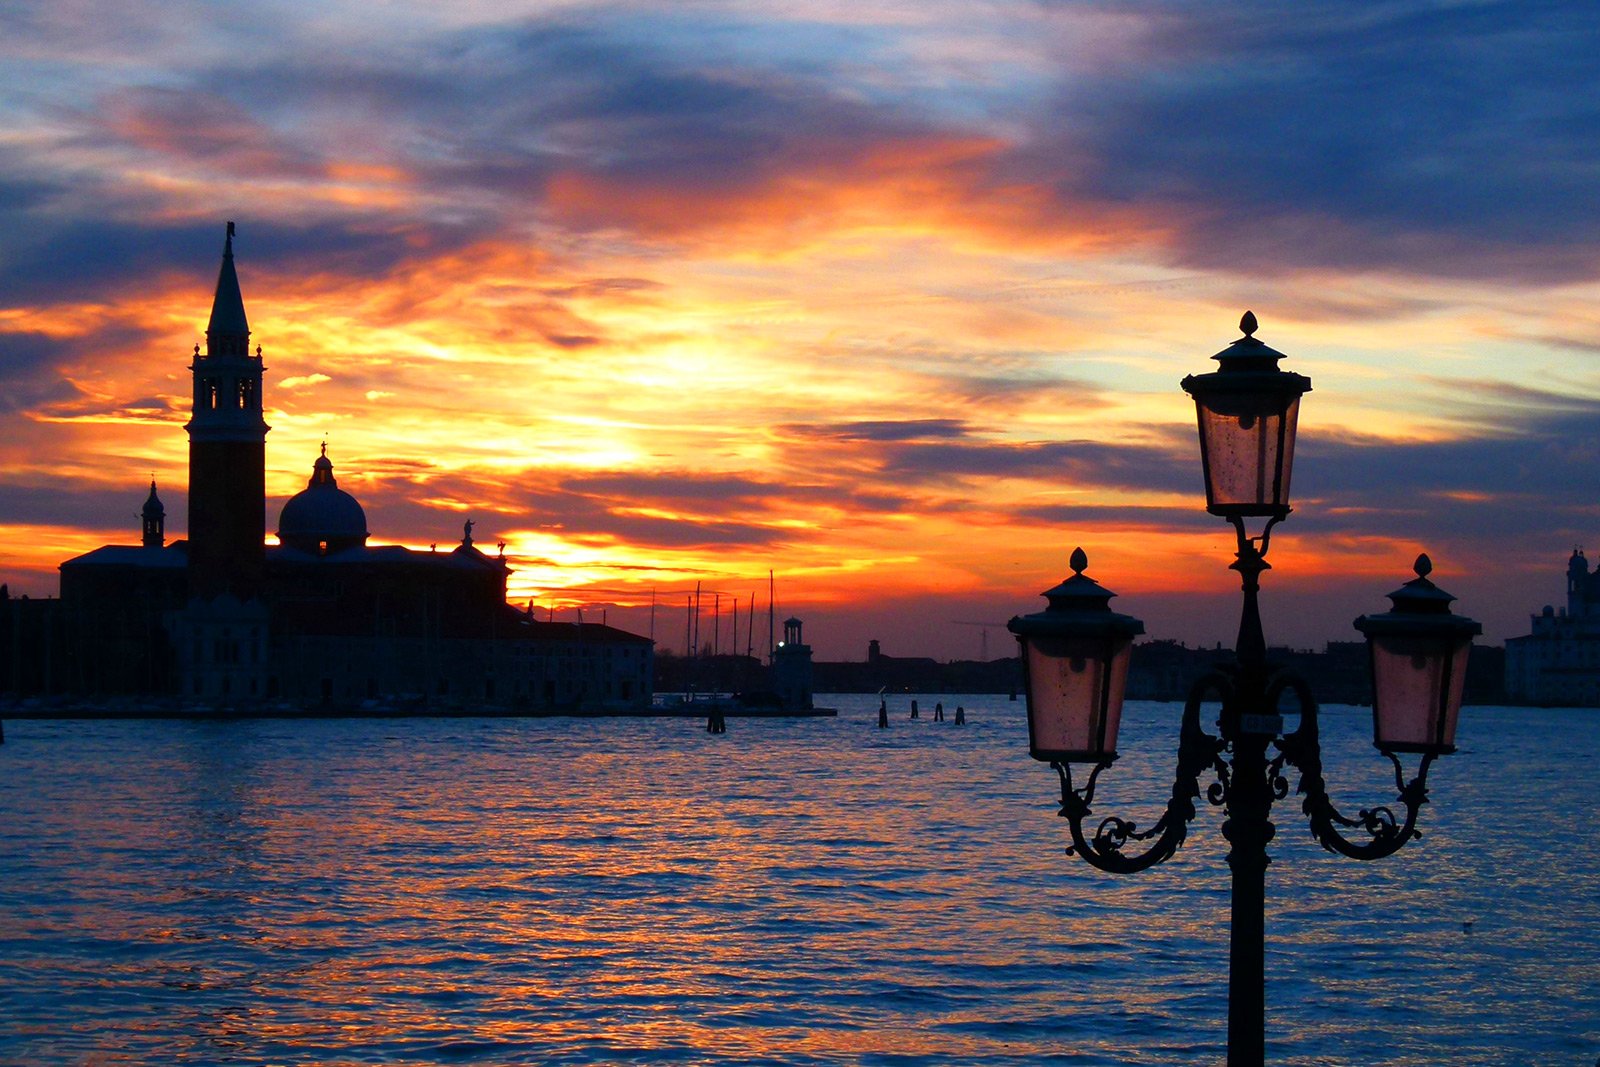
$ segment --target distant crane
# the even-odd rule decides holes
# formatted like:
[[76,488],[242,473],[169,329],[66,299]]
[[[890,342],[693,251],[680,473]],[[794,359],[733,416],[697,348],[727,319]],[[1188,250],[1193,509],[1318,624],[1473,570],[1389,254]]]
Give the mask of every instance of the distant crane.
[[981,628],[980,632],[981,662],[989,663],[988,634],[991,628],[1003,628],[1008,624],[997,622],[984,622],[957,620],[952,620],[952,624],[977,627]]

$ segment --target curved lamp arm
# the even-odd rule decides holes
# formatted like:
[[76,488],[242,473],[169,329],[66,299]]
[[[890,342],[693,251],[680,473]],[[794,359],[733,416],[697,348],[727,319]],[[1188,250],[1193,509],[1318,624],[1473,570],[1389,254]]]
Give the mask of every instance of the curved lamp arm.
[[[1404,817],[1399,819],[1388,805],[1360,810],[1353,820],[1339,812],[1328,795],[1322,773],[1316,702],[1303,678],[1283,674],[1274,680],[1267,693],[1269,706],[1275,706],[1285,689],[1292,689],[1301,706],[1300,726],[1278,743],[1282,758],[1300,770],[1299,793],[1304,796],[1303,810],[1309,817],[1311,833],[1326,850],[1358,859],[1377,860],[1394,854],[1412,838],[1421,836],[1415,825],[1421,806],[1427,802],[1426,775],[1435,755],[1424,754],[1416,777],[1407,784],[1399,757],[1387,750],[1381,750],[1394,764],[1398,803],[1404,808]],[[1370,840],[1357,842],[1341,834],[1339,827],[1364,830]]]
[[[1225,742],[1206,733],[1199,725],[1199,707],[1207,690],[1228,691],[1228,680],[1215,674],[1200,679],[1193,687],[1183,715],[1176,773],[1171,798],[1161,818],[1147,830],[1140,831],[1136,823],[1111,815],[1101,820],[1090,838],[1084,830],[1098,777],[1112,762],[1106,759],[1095,766],[1081,791],[1072,788],[1069,764],[1053,763],[1062,781],[1062,806],[1059,814],[1069,820],[1073,844],[1066,851],[1070,855],[1075,853],[1096,868],[1113,873],[1132,873],[1146,869],[1170,858],[1184,842],[1188,823],[1196,814],[1194,799],[1200,795],[1199,774],[1216,763]],[[1130,842],[1142,842],[1155,838],[1154,842],[1144,853],[1130,856],[1121,851]]]

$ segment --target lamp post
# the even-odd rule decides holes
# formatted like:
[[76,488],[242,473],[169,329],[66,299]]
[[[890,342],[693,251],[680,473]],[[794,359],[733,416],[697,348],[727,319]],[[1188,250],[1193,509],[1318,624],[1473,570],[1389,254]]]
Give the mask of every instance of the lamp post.
[[[1072,842],[1066,851],[1111,874],[1135,873],[1170,858],[1181,847],[1201,793],[1201,775],[1215,775],[1203,793],[1210,804],[1222,807],[1232,875],[1228,1067],[1260,1066],[1264,1058],[1264,879],[1272,836],[1271,805],[1289,795],[1285,767],[1298,769],[1302,812],[1314,837],[1329,851],[1366,861],[1388,857],[1414,837],[1428,769],[1435,757],[1452,752],[1468,652],[1480,624],[1450,612],[1452,597],[1427,579],[1432,565],[1424,554],[1415,563],[1416,578],[1391,594],[1392,610],[1355,620],[1368,642],[1374,694],[1374,744],[1394,765],[1398,808],[1380,805],[1347,817],[1331,802],[1323,782],[1316,703],[1305,680],[1268,663],[1257,598],[1272,528],[1290,514],[1289,492],[1299,400],[1311,388],[1309,379],[1276,367],[1281,355],[1254,337],[1256,318],[1247,311],[1240,323],[1244,335],[1215,357],[1220,369],[1181,382],[1196,402],[1208,510],[1233,524],[1243,600],[1235,660],[1195,681],[1182,715],[1175,777],[1165,813],[1149,828],[1113,815],[1090,822],[1096,781],[1117,757],[1116,737],[1133,636],[1144,631],[1139,620],[1109,611],[1110,593],[1084,574],[1088,560],[1080,548],[1072,554],[1073,577],[1046,593],[1046,610],[1012,619],[1008,627],[1018,637],[1027,686],[1031,755],[1057,770]],[[1216,736],[1202,728],[1199,709],[1208,697],[1221,703]],[[1279,707],[1288,692],[1299,707],[1298,725],[1286,733]],[[1421,754],[1417,774],[1408,781],[1398,753]],[[1072,764],[1092,765],[1081,787],[1073,785]],[[1267,520],[1257,536],[1245,530],[1249,517]]]

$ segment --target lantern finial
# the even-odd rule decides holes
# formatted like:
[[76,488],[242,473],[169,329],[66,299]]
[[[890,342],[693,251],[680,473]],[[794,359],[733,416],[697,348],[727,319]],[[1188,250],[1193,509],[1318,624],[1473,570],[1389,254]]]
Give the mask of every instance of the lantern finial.
[[1252,336],[1258,328],[1258,322],[1252,311],[1246,310],[1240,320],[1240,327],[1243,333],[1247,337]]
[[1075,575],[1082,575],[1088,564],[1087,555],[1081,547],[1076,547],[1071,555],[1069,562],[1070,567]]
[[1417,558],[1414,564],[1414,572],[1421,578],[1426,578],[1434,567],[1426,553],[1421,553]]

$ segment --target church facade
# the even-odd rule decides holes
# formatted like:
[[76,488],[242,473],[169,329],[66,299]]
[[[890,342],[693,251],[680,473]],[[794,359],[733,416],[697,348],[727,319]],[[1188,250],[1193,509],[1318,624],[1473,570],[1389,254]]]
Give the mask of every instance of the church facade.
[[1510,700],[1527,704],[1600,707],[1600,567],[1592,571],[1584,553],[1575,549],[1567,564],[1567,604],[1561,609],[1546,604],[1541,613],[1531,617],[1530,634],[1507,640],[1505,690]]
[[141,544],[105,546],[62,563],[60,601],[0,601],[0,687],[3,691],[89,697],[166,696],[196,708],[554,710],[621,711],[650,705],[654,645],[649,639],[601,624],[542,621],[506,603],[509,567],[503,555],[482,552],[467,520],[459,543],[447,552],[372,544],[360,501],[339,487],[325,444],[305,488],[285,502],[277,514],[277,545],[266,545],[264,371],[261,347],[253,347],[233,255],[234,226],[229,222],[205,345],[193,351],[187,540],[167,540],[164,508],[153,480],[141,514]]

